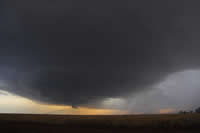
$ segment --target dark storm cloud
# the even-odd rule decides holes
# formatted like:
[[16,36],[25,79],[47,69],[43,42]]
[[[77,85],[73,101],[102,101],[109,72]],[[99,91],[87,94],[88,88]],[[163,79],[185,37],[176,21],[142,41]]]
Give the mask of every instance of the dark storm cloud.
[[[188,67],[193,67],[199,64],[199,50],[200,46],[195,42],[191,43],[191,35],[195,34],[197,39],[198,35],[193,32],[194,23],[197,27],[195,33],[199,32],[198,22],[200,21],[199,16],[199,10],[192,7],[199,4],[195,3],[175,0],[164,1],[156,0],[121,1],[115,0],[88,1],[76,0],[59,0],[55,1],[37,0],[7,0],[1,8],[1,37],[0,64],[2,68],[0,78],[9,85],[7,89],[15,93],[38,100],[52,103],[77,105],[87,103],[93,100],[97,100],[108,97],[115,97],[125,95],[131,92],[145,91],[141,88],[147,87],[160,80],[169,73]],[[188,18],[196,20],[195,22],[190,22]]]

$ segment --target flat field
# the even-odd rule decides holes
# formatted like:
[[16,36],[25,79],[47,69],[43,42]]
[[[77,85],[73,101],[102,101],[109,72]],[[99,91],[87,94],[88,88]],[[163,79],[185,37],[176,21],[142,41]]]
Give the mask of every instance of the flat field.
[[22,114],[0,114],[0,132],[25,133],[83,133],[108,133],[112,132],[119,133],[145,133],[149,132],[158,133],[200,133],[200,114],[180,114],[158,115],[116,115],[94,116],[68,115],[44,115]]

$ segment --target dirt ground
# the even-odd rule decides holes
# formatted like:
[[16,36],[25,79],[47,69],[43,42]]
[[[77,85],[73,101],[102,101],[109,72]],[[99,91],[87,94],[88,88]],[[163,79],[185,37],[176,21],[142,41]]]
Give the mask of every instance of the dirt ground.
[[0,114],[0,128],[1,132],[18,133],[82,133],[86,132],[90,133],[150,133],[148,132],[157,133],[200,133],[200,115],[196,114],[182,115],[136,115],[114,116],[81,116],[59,115],[42,115],[8,114]]

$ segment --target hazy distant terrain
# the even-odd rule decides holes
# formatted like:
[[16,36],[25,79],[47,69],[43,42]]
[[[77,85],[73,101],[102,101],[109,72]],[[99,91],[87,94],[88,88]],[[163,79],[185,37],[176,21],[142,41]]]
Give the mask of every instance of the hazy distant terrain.
[[168,132],[185,133],[185,132],[192,133],[190,132],[198,133],[200,130],[200,114],[189,114],[167,115],[135,115],[101,116],[89,116],[67,115],[46,115],[12,114],[0,114],[0,125],[1,131],[8,132],[30,133],[41,132],[45,133],[73,132],[73,133],[78,132],[93,132],[97,133],[114,132],[134,132],[138,133],[143,132]]

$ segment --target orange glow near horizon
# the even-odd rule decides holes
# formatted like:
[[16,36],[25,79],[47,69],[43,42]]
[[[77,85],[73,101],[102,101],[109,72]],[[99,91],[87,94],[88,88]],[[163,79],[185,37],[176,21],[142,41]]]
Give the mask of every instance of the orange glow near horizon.
[[161,114],[168,114],[176,112],[175,111],[175,109],[169,108],[165,109],[160,109],[159,112]]
[[72,106],[62,105],[55,105],[39,103],[23,97],[15,95],[5,91],[0,90],[0,113],[22,113],[41,114],[61,114],[80,115],[103,115],[122,114],[126,114],[128,113],[127,111],[108,109],[101,109],[82,107],[72,108]]

